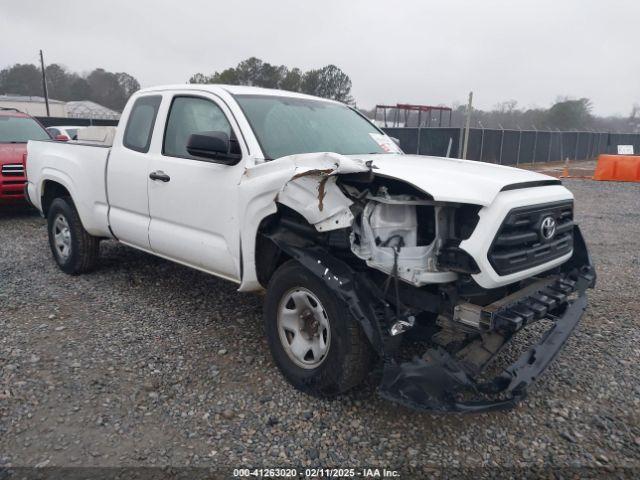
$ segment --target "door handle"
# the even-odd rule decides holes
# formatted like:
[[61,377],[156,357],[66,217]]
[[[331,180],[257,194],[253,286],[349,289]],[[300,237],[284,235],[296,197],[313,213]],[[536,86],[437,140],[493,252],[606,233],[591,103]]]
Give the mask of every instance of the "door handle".
[[171,177],[164,172],[159,170],[160,171],[155,171],[150,173],[149,176],[150,179],[156,181],[169,182]]

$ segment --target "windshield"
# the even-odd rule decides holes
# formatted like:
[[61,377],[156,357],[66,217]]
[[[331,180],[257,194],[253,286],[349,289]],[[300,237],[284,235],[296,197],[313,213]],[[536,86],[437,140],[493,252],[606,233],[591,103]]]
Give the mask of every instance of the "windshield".
[[357,113],[344,105],[317,100],[274,96],[252,95],[236,95],[236,99],[248,120],[257,138],[266,157],[272,159],[294,154],[321,152],[333,152],[345,155],[383,153],[402,153],[391,139],[382,133]]
[[20,117],[0,116],[0,143],[25,143],[29,140],[50,140],[51,138],[47,132],[32,118],[24,117]]

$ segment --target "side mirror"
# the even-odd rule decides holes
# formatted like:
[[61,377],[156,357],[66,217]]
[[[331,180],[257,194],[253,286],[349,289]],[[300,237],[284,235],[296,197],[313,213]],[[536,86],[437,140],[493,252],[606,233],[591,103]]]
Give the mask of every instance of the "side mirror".
[[220,163],[230,165],[236,165],[240,160],[242,155],[235,153],[231,153],[231,142],[228,135],[224,132],[218,131],[210,131],[190,135],[187,144],[187,150],[190,155],[206,158],[215,163]]
[[62,141],[65,142],[70,140],[70,139],[67,135],[61,134],[59,134],[54,137],[54,140],[58,141]]

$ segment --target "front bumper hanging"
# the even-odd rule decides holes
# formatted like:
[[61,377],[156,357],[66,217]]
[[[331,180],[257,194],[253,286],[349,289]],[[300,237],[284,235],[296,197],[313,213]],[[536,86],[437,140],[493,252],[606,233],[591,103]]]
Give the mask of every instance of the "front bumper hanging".
[[421,357],[405,363],[388,362],[385,366],[379,392],[382,397],[415,409],[445,412],[478,412],[510,408],[526,397],[528,388],[547,368],[563,347],[580,320],[587,306],[586,289],[595,287],[596,275],[586,245],[577,225],[574,231],[574,255],[564,266],[560,282],[572,286],[571,294],[576,298],[568,300],[558,316],[548,315],[554,322],[553,326],[543,334],[540,340],[496,377],[489,381],[477,382],[473,377],[481,372],[470,372],[464,363],[442,349],[430,349]]

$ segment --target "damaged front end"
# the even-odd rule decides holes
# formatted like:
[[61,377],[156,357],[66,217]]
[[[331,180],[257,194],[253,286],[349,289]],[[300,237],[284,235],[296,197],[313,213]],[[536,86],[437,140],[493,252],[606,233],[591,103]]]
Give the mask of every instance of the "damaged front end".
[[[326,153],[318,168],[300,169],[278,194],[279,212],[260,233],[289,258],[296,259],[330,288],[359,323],[374,349],[382,360],[382,378],[378,393],[385,398],[419,410],[472,412],[509,408],[526,396],[527,387],[544,371],[564,345],[586,308],[586,289],[595,285],[595,272],[578,226],[573,225],[573,256],[561,266],[502,288],[488,291],[474,284],[471,276],[479,271],[477,263],[459,245],[473,233],[481,206],[438,201],[406,183],[376,175],[374,166]],[[541,319],[549,319],[554,323],[536,344],[492,380],[479,380],[486,368],[518,331]],[[422,356],[403,362],[401,347],[404,333],[413,330],[427,331],[426,340],[432,345]]]
[[[595,287],[596,275],[578,226],[575,226],[574,256],[558,274],[536,281],[504,302],[497,302],[480,309],[480,318],[495,322],[493,330],[487,331],[478,338],[453,353],[440,348],[431,348],[421,357],[402,363],[390,362],[385,366],[379,392],[382,397],[415,409],[440,411],[477,412],[510,408],[526,397],[527,389],[545,370],[563,347],[580,320],[587,306],[586,289]],[[542,335],[539,341],[525,352],[512,364],[491,380],[481,381],[475,380],[519,330],[528,324],[544,318],[551,320],[553,325]],[[509,318],[507,325],[500,323],[501,318]],[[519,325],[515,331],[513,325],[514,319]]]

